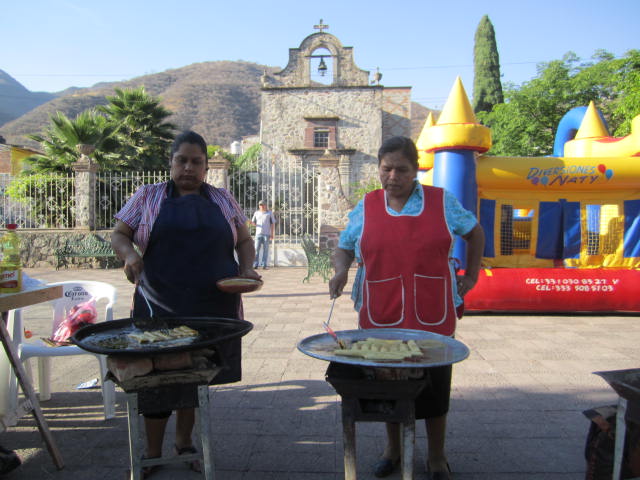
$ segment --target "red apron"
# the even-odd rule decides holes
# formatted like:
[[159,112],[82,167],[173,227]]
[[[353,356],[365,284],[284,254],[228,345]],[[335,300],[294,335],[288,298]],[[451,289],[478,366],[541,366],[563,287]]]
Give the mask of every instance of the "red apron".
[[394,216],[388,213],[384,190],[376,190],[366,195],[364,201],[364,225],[360,242],[361,256],[365,271],[362,306],[359,313],[360,328],[403,328],[429,331],[449,336],[455,332],[456,316],[449,259],[453,242],[453,238],[447,227],[444,211],[444,190],[437,187],[423,186],[424,196],[423,208],[418,215],[408,215]]

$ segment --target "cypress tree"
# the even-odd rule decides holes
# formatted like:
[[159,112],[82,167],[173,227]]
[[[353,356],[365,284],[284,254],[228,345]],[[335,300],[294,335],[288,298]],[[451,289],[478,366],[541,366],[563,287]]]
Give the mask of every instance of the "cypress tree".
[[475,32],[474,59],[473,109],[476,113],[482,111],[491,111],[494,105],[504,102],[502,87],[500,77],[500,69],[499,56],[496,43],[494,28],[488,16],[484,14]]

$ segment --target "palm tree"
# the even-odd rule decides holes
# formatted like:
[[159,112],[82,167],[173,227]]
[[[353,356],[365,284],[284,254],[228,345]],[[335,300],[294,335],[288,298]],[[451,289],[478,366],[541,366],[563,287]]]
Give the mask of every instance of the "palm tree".
[[94,110],[88,110],[77,115],[75,119],[71,119],[61,112],[50,116],[50,124],[41,135],[28,136],[41,144],[43,154],[29,157],[24,160],[28,166],[21,176],[14,179],[7,189],[7,194],[14,200],[26,203],[30,209],[30,221],[46,226],[69,226],[73,224],[73,177],[68,175],[72,170],[73,165],[81,156],[79,145],[90,145],[94,150],[91,156],[102,168],[109,168],[111,161],[110,153],[114,146],[112,134],[115,130],[108,120]]
[[99,114],[94,110],[86,110],[77,115],[76,119],[69,119],[62,111],[50,116],[51,123],[41,135],[29,135],[29,138],[39,142],[44,152],[44,155],[35,155],[26,159],[32,172],[71,172],[73,163],[81,156],[76,146],[80,144],[90,144],[96,149],[92,156],[96,162],[104,168],[109,167],[112,162],[111,153],[116,145],[113,136],[115,129],[111,123],[103,116]]
[[116,88],[114,96],[107,97],[109,104],[96,107],[100,112],[106,115],[109,120],[115,127],[114,136],[120,144],[117,151],[119,168],[124,169],[150,169],[167,168],[168,149],[174,137],[175,126],[165,120],[173,113],[160,105],[160,100],[147,94],[143,86],[135,89],[124,89]]

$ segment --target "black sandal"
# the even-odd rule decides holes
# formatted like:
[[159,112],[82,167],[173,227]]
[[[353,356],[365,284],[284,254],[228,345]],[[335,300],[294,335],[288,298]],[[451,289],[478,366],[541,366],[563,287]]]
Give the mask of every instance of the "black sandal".
[[[185,454],[196,454],[198,453],[197,449],[193,446],[178,448],[177,445],[174,445],[174,450],[175,454],[179,456]],[[189,468],[191,470],[195,472],[202,473],[202,466],[199,460],[195,458],[195,460],[185,462]]]
[[[162,465],[154,465],[152,466],[146,466],[141,468],[141,475],[142,479],[146,479],[155,473],[162,468]],[[131,470],[127,469],[125,472],[125,480],[129,480],[131,477]],[[162,458],[160,457],[151,457],[141,456],[142,460],[154,458]]]
[[446,465],[447,467],[447,471],[432,471],[427,460],[427,480],[451,480],[452,476],[451,470],[448,461]]
[[0,475],[3,475],[12,471],[21,465],[21,460],[15,451],[10,450],[0,446]]
[[[145,479],[151,476],[162,468],[162,465],[154,465],[150,466],[146,466],[142,467],[141,471],[142,475],[142,478]],[[160,456],[156,457],[148,457],[144,456],[143,455],[142,460],[151,459],[161,458]]]
[[381,478],[389,476],[395,469],[399,465],[400,457],[397,458],[392,460],[393,459],[382,458],[374,464],[373,472],[376,477]]

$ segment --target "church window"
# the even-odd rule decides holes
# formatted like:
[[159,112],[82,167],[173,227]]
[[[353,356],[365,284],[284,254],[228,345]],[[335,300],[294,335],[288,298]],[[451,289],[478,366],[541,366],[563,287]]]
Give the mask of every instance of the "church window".
[[328,128],[314,128],[314,148],[328,148],[329,144],[329,133],[330,133]]
[[337,138],[336,140],[338,118],[334,117],[305,117],[306,125],[304,136],[304,148],[311,149],[337,149]]

